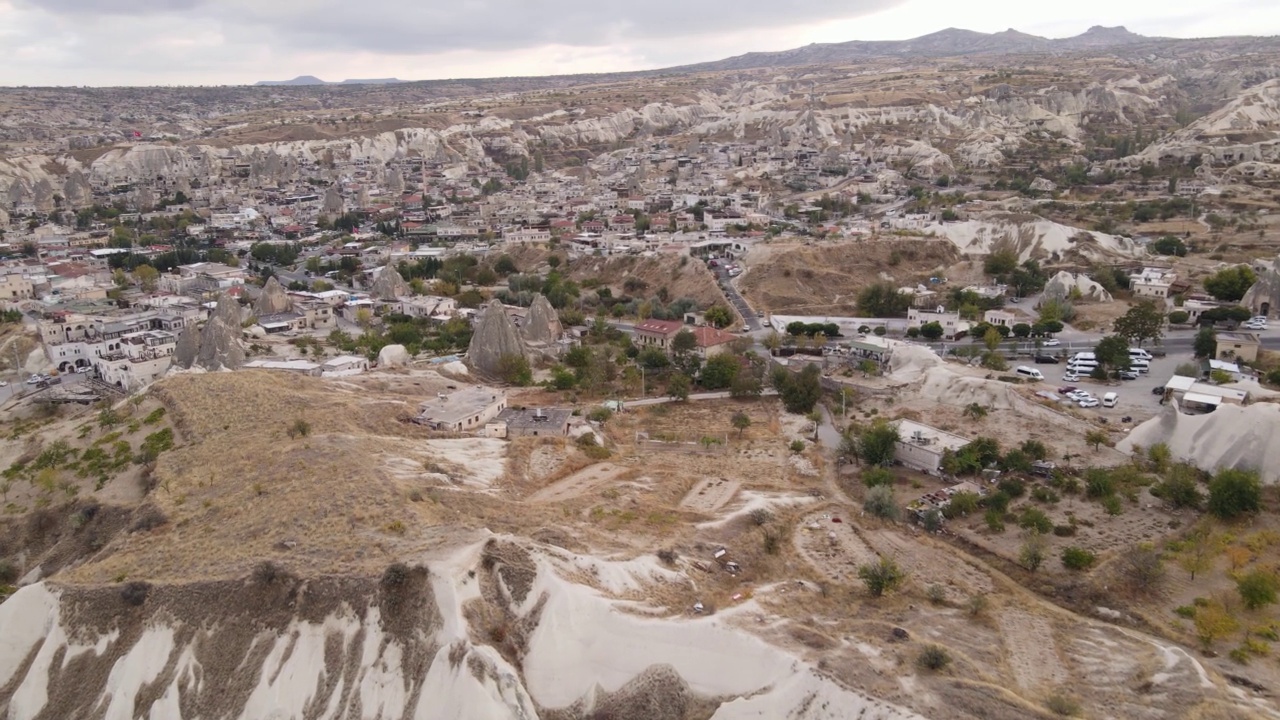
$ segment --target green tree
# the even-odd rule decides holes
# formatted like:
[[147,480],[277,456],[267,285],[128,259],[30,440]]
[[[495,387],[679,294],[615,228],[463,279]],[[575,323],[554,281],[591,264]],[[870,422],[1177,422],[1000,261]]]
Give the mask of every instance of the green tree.
[[1151,243],[1151,249],[1155,252],[1161,255],[1169,255],[1181,257],[1187,255],[1188,249],[1184,242],[1179,238],[1175,236],[1165,236]]
[[880,597],[900,586],[906,577],[906,573],[890,558],[881,556],[878,562],[865,564],[859,567],[858,576],[864,582],[870,595],[874,597]]
[[1110,371],[1117,370],[1125,370],[1130,367],[1131,357],[1129,353],[1129,344],[1127,339],[1120,335],[1113,335],[1103,338],[1094,350],[1100,365]]
[[149,293],[154,292],[157,286],[159,276],[159,272],[153,267],[147,264],[143,264],[135,268],[133,272],[143,291]]
[[1129,341],[1136,342],[1139,347],[1147,340],[1157,341],[1161,337],[1164,318],[1162,309],[1150,300],[1144,300],[1137,303],[1113,323],[1115,333]]
[[1026,537],[1019,553],[1019,564],[1029,571],[1034,572],[1044,563],[1047,545],[1043,535],[1038,532],[1029,532]]
[[857,303],[859,313],[866,317],[883,318],[904,316],[912,302],[912,295],[903,293],[893,284],[885,282],[870,285],[866,287],[858,294]]
[[746,413],[739,411],[734,414],[731,419],[732,426],[738,431],[739,438],[741,438],[744,431],[751,426],[752,422],[750,418]]
[[725,352],[716,355],[707,360],[701,371],[700,378],[700,385],[709,390],[717,390],[731,387],[734,381],[741,370],[741,365],[737,357],[729,353]]
[[1069,546],[1062,551],[1061,558],[1063,565],[1067,568],[1073,570],[1082,570],[1087,569],[1095,563],[1096,557],[1092,552],[1076,546]]
[[1026,338],[1030,336],[1032,332],[1032,325],[1025,323],[1018,323],[1012,326],[1012,331],[1013,335],[1018,338]]
[[988,275],[999,277],[1010,273],[1016,269],[1018,265],[1018,257],[1015,251],[1011,249],[1002,249],[994,252],[987,256],[984,262],[984,272]]
[[1257,277],[1253,270],[1247,265],[1238,265],[1222,269],[1206,278],[1203,283],[1206,291],[1219,300],[1226,302],[1236,302],[1243,298],[1248,289],[1257,281]]
[[882,485],[870,488],[865,496],[863,507],[864,511],[878,518],[895,522],[900,516],[900,508],[897,504],[892,485]]
[[691,385],[689,377],[681,373],[676,373],[668,383],[667,392],[668,397],[682,402],[687,401],[690,393]]
[[821,369],[816,365],[809,364],[799,374],[792,374],[784,369],[781,374],[775,375],[775,386],[787,411],[796,414],[807,414],[812,410],[821,396]]
[[696,336],[690,330],[680,330],[672,340],[671,347],[673,353],[677,355],[687,354],[695,350],[697,346]]
[[1280,583],[1274,573],[1263,569],[1255,569],[1237,578],[1237,590],[1245,607],[1250,610],[1256,610],[1267,605],[1274,604],[1277,600],[1277,592],[1280,588]]
[[704,316],[705,320],[718,328],[724,328],[730,325],[733,321],[733,314],[726,306],[717,304],[710,307],[705,311]]
[[1209,484],[1208,511],[1222,520],[1230,520],[1247,513],[1257,512],[1261,506],[1261,485],[1259,474],[1253,470],[1225,468],[1217,472]]
[[532,383],[532,372],[528,360],[519,354],[504,354],[498,359],[497,370],[496,374],[502,381],[512,385],[521,386],[526,386]]
[[1190,315],[1187,311],[1181,310],[1176,310],[1169,313],[1167,317],[1170,324],[1180,325],[1188,322]]
[[944,333],[944,328],[939,322],[933,321],[922,325],[919,330],[921,336],[930,341],[936,341],[942,337]]
[[1210,327],[1203,327],[1196,334],[1193,341],[1193,348],[1195,356],[1199,358],[1210,358],[1214,356],[1216,352],[1216,333],[1214,329]]
[[1086,432],[1085,437],[1086,444],[1093,446],[1095,452],[1099,450],[1101,445],[1108,444],[1110,439],[1109,435],[1104,430],[1093,429]]
[[898,426],[882,418],[876,420],[857,434],[852,449],[857,456],[865,465],[887,467],[893,463],[899,436]]

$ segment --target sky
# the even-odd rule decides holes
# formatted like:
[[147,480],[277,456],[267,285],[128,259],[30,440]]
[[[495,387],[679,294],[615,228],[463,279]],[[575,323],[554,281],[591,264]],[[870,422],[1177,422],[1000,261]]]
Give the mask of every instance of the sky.
[[1096,25],[1121,25],[1146,36],[1280,35],[1280,0],[1072,0],[1045,13],[1046,4],[1019,0],[554,0],[67,0],[0,0],[0,85],[229,85],[313,75],[328,80],[395,77],[408,80],[642,70],[714,60],[747,52],[782,50],[817,42],[908,39],[953,26],[987,33],[1013,29],[1049,37],[1069,37]]

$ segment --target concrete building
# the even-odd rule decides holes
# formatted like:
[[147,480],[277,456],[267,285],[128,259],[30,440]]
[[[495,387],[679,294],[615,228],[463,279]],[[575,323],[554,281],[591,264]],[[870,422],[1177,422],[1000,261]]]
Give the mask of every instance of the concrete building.
[[945,312],[940,308],[936,311],[921,310],[916,308],[908,308],[908,328],[919,328],[926,324],[937,322],[943,327],[944,337],[954,337],[958,333],[968,329],[968,323],[962,321],[958,312]]
[[941,464],[944,451],[949,450],[956,452],[969,443],[969,439],[920,423],[904,419],[897,422],[899,439],[895,447],[895,461],[907,467],[932,475],[941,475]]
[[1164,299],[1170,297],[1170,289],[1177,278],[1176,274],[1169,270],[1160,268],[1143,268],[1142,270],[1130,275],[1130,289],[1135,297],[1147,297]]
[[539,436],[544,437],[566,436],[572,413],[570,409],[551,408],[545,409],[521,409],[511,408],[500,413],[495,420],[486,426],[486,436],[506,438]]
[[989,310],[984,313],[983,320],[987,323],[996,326],[1011,327],[1020,322],[1019,316],[1014,313],[1002,310]]
[[507,400],[502,390],[480,386],[469,386],[441,393],[435,398],[423,403],[419,414],[414,421],[440,431],[463,432],[480,430],[489,421],[507,408]]
[[1246,362],[1251,363],[1256,361],[1261,342],[1258,334],[1245,332],[1217,332],[1216,358],[1223,360],[1230,360],[1234,362]]
[[322,364],[322,375],[326,377],[340,377],[354,375],[366,372],[369,368],[369,360],[365,357],[345,355],[325,360]]
[[0,278],[0,302],[15,302],[32,299],[34,295],[34,286],[31,280],[19,273],[9,273]]

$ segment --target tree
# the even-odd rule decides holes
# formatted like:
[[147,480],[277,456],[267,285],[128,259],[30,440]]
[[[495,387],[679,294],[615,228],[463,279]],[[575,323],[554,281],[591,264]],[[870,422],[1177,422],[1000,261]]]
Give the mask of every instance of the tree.
[[998,250],[988,255],[984,262],[984,271],[987,275],[996,276],[1003,276],[1015,270],[1018,265],[1018,255],[1013,249],[1004,249]]
[[700,376],[700,385],[709,390],[714,390],[730,388],[741,370],[741,365],[737,357],[729,353],[725,352],[711,357],[702,368]]
[[1216,352],[1216,333],[1212,327],[1203,327],[1197,333],[1193,341],[1193,347],[1194,353],[1197,358],[1206,358],[1213,357]]
[[155,291],[158,282],[159,272],[153,267],[147,264],[143,264],[135,268],[133,272],[144,292],[150,293]]
[[1019,553],[1019,564],[1029,571],[1034,572],[1042,565],[1045,558],[1047,544],[1042,534],[1038,532],[1029,532],[1026,537]]
[[896,451],[896,446],[900,439],[897,425],[880,418],[857,434],[853,449],[859,459],[866,465],[887,467],[893,463]]
[[503,354],[498,360],[496,374],[505,383],[520,386],[526,386],[532,383],[532,372],[528,360],[519,354]]
[[1181,239],[1175,236],[1165,236],[1151,243],[1151,249],[1161,255],[1171,255],[1181,257],[1186,256],[1188,251],[1187,247]]
[[1015,323],[1012,328],[1012,334],[1018,338],[1026,338],[1030,336],[1032,331],[1032,326],[1026,323]]
[[986,417],[988,415],[988,411],[986,407],[976,402],[975,403],[971,403],[964,409],[964,415],[975,420],[979,420]]
[[899,518],[900,510],[896,502],[892,485],[882,485],[871,488],[867,493],[863,505],[864,511],[873,516],[884,520],[895,521]]
[[945,331],[942,325],[938,321],[933,321],[922,325],[919,329],[920,335],[926,339],[932,341],[936,341],[942,337]]
[[1257,471],[1240,469],[1225,468],[1218,471],[1209,485],[1208,511],[1224,521],[1234,519],[1243,514],[1257,512],[1261,506],[1261,482]]
[[724,328],[730,325],[733,321],[733,313],[723,305],[717,304],[708,308],[704,313],[705,320],[718,328]]
[[1170,324],[1179,325],[1187,323],[1189,321],[1190,315],[1187,311],[1181,310],[1176,310],[1169,313],[1167,317]]
[[1212,568],[1213,546],[1208,530],[1202,527],[1188,535],[1186,540],[1183,544],[1182,552],[1178,558],[1179,565],[1190,574],[1190,578],[1193,582],[1197,574]]
[[1280,583],[1274,573],[1263,569],[1255,569],[1237,578],[1237,589],[1246,608],[1250,610],[1256,610],[1266,605],[1274,604],[1277,600],[1277,592],[1280,588]]
[[1082,570],[1087,569],[1093,565],[1096,560],[1096,556],[1091,552],[1079,547],[1069,546],[1062,551],[1061,558],[1064,567],[1073,570]]
[[752,422],[749,416],[740,411],[734,414],[731,419],[732,426],[737,430],[740,438],[741,438],[744,431],[751,426]]
[[900,586],[906,577],[906,573],[890,558],[881,556],[878,562],[865,564],[859,567],[858,576],[865,584],[869,593],[874,597],[880,597]]
[[891,486],[895,483],[895,478],[891,471],[884,467],[876,466],[866,469],[862,474],[862,480],[865,485],[870,488],[884,485]]
[[681,373],[676,373],[671,379],[668,384],[667,391],[667,396],[680,402],[687,401],[690,393],[691,386],[691,382],[688,376]]
[[982,339],[988,350],[994,352],[1002,340],[1002,336],[995,327],[988,327],[982,337]]
[[912,302],[912,295],[900,292],[894,284],[885,282],[869,285],[858,294],[857,305],[859,311],[864,317],[875,318],[897,317],[905,315]]
[[1101,445],[1109,444],[1110,437],[1104,430],[1093,429],[1086,432],[1085,439],[1086,444],[1093,446],[1096,453],[1099,450]]
[[1144,593],[1154,590],[1164,578],[1163,554],[1152,543],[1141,543],[1131,547],[1122,557],[1122,566],[1125,576],[1129,583],[1134,589]]
[[1214,641],[1236,631],[1239,626],[1238,620],[1219,601],[1211,601],[1196,608],[1194,620],[1197,635],[1205,649],[1209,648]]
[[639,352],[636,359],[637,363],[648,370],[660,370],[669,367],[671,363],[670,359],[666,353],[656,346],[648,346]]
[[[1175,508],[1186,508],[1199,509],[1204,499],[1202,494],[1198,487],[1197,476],[1199,472],[1196,468],[1185,464],[1179,464],[1166,471],[1164,480],[1152,487],[1151,493],[1168,503]],[[1161,446],[1156,444],[1152,449]]]
[[1162,310],[1153,302],[1149,300],[1144,300],[1137,303],[1127,311],[1125,315],[1117,319],[1113,324],[1116,334],[1136,343],[1140,347],[1145,340],[1157,340],[1161,337],[1164,318]]
[[1110,335],[1100,341],[1094,351],[1101,367],[1111,370],[1125,370],[1130,367],[1131,357],[1129,353],[1128,339],[1120,335]]
[[1247,265],[1239,265],[1222,269],[1203,280],[1205,290],[1219,300],[1226,302],[1236,302],[1243,298],[1248,289],[1257,281],[1257,277],[1253,270]]
[[806,414],[812,410],[821,396],[821,369],[816,365],[809,364],[799,374],[793,374],[785,370],[775,375],[775,386],[778,391],[787,412],[798,414]]
[[690,330],[680,330],[674,337],[671,344],[672,352],[677,355],[683,355],[691,352],[696,349],[697,345],[696,337]]

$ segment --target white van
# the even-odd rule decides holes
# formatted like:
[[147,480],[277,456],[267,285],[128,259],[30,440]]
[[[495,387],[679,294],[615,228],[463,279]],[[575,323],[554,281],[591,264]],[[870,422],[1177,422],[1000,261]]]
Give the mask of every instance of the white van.
[[1116,406],[1118,402],[1118,395],[1114,392],[1108,392],[1103,396],[1102,404],[1104,407],[1111,408]]
[[1095,353],[1091,352],[1079,352],[1072,356],[1072,361],[1083,360],[1091,360],[1096,361],[1096,357]]
[[1149,361],[1152,359],[1152,355],[1144,349],[1138,348],[1129,348],[1129,356],[1133,359],[1143,359]]
[[1139,358],[1130,359],[1130,369],[1143,373],[1149,372],[1150,364],[1148,360]]
[[1099,366],[1097,360],[1073,360],[1068,363],[1067,367],[1068,369],[1087,374]]
[[1015,370],[1015,374],[1039,381],[1043,381],[1045,376],[1037,369],[1026,366],[1018,366]]

